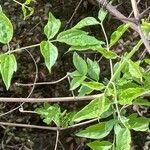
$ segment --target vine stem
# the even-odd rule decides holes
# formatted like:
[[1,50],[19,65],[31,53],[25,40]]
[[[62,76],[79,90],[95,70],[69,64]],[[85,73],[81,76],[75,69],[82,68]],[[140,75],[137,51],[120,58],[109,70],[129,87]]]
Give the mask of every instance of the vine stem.
[[36,103],[40,102],[38,103],[49,102],[67,102],[80,101],[78,102],[83,101],[85,101],[92,100],[96,98],[98,98],[104,96],[103,92],[102,94],[90,95],[86,96],[74,97],[65,97],[49,98],[12,98],[0,97],[0,102],[10,102],[15,103],[13,102],[17,103],[21,102],[32,103]]

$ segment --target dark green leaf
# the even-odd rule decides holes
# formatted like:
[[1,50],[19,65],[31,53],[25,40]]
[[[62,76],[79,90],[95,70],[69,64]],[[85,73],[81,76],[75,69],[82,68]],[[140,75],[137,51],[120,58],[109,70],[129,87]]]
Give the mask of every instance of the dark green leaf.
[[0,43],[7,44],[8,43],[12,40],[13,34],[13,27],[10,21],[2,11],[0,11]]
[[40,45],[40,49],[41,53],[43,56],[45,60],[45,64],[47,68],[49,71],[50,73],[51,71],[52,66],[55,64],[55,63],[57,59],[58,55],[58,50],[57,49],[51,42],[47,41],[42,41]]
[[78,23],[76,23],[78,24],[74,26],[73,29],[79,29],[87,26],[96,25],[100,23],[93,17],[87,17],[83,19]]
[[110,150],[112,147],[112,143],[111,143],[107,141],[96,141],[86,144],[93,150]]
[[48,39],[52,39],[58,32],[60,28],[61,24],[60,20],[55,18],[51,12],[49,12],[49,16],[47,25],[44,27],[44,32]]
[[88,70],[88,74],[93,80],[98,81],[99,79],[100,73],[100,69],[99,64],[95,61],[93,61],[88,58],[87,60]]
[[99,117],[105,112],[108,110],[111,104],[111,103],[106,97],[105,99],[103,95],[102,97],[95,99],[92,101],[81,110],[74,116],[73,121],[78,122],[82,121],[83,120],[95,118]]
[[0,66],[0,70],[2,75],[2,78],[5,84],[7,90],[9,89],[11,82],[12,77],[14,72],[16,72],[17,68],[17,64],[15,56],[12,54],[8,55],[4,55],[3,57],[0,57],[0,62],[1,62]]
[[82,74],[84,77],[87,73],[87,65],[85,61],[76,53],[74,53],[73,56],[73,63],[76,68],[80,74]]
[[81,131],[75,135],[77,135],[77,136],[86,138],[95,139],[101,139],[105,137],[109,134],[112,129],[114,125],[114,124],[113,120],[109,120],[111,121],[103,122],[99,123],[86,128],[85,130]]

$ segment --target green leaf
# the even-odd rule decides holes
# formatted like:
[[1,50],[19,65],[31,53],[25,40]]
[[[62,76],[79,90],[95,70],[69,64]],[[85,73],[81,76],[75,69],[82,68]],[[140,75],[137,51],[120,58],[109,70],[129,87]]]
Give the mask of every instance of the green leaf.
[[115,126],[116,141],[116,149],[114,150],[131,150],[130,143],[131,145],[131,135],[130,130],[126,128],[122,128],[118,125]]
[[149,118],[141,117],[137,117],[137,114],[133,114],[129,116],[129,120],[128,123],[129,129],[132,129],[136,131],[147,131],[149,128],[150,119]]
[[86,86],[94,90],[96,90],[100,91],[104,89],[105,87],[105,85],[101,83],[92,81],[90,82],[83,82],[82,85]]
[[40,50],[42,55],[43,55],[45,62],[45,64],[47,68],[49,71],[50,73],[51,71],[52,66],[55,64],[55,63],[57,59],[58,55],[58,50],[57,49],[51,42],[47,41],[42,41],[40,44]]
[[70,90],[74,90],[80,86],[82,82],[86,79],[86,76],[76,76],[75,78],[74,76],[70,84]]
[[84,120],[89,119],[100,117],[102,114],[108,110],[111,104],[111,103],[106,97],[105,99],[103,95],[102,97],[98,98],[97,98],[92,101],[81,110],[73,117],[73,121],[75,122],[79,122]]
[[87,129],[83,130],[76,134],[76,136],[87,138],[94,139],[101,139],[105,137],[109,134],[112,129],[114,125],[114,121],[113,120],[109,120],[111,121],[103,122],[99,123],[86,128]]
[[65,43],[71,46],[83,47],[87,46],[100,45],[101,45],[101,41],[97,40],[95,37],[91,36],[89,36],[87,32],[80,30],[75,29],[71,29],[60,33],[57,38],[58,41],[64,43]]
[[88,70],[88,74],[93,80],[98,81],[99,79],[100,73],[100,69],[99,64],[95,61],[93,61],[88,58],[87,60]]
[[82,46],[71,46],[69,49],[69,51],[74,51],[72,50],[81,51],[86,51],[91,50],[95,51],[97,49],[101,48],[101,45],[106,43],[102,42],[104,41],[100,41],[100,43],[96,45],[92,45]]
[[150,65],[150,59],[144,59],[145,62]]
[[0,58],[1,60],[0,59],[1,64],[0,65],[0,69],[2,76],[2,78],[6,87],[7,91],[9,89],[11,82],[11,78],[12,80],[13,73],[17,71],[17,64],[15,56],[12,54],[8,55],[4,55],[4,56]]
[[98,17],[102,24],[103,22],[106,17],[108,12],[106,12],[108,11],[103,8],[101,8],[98,13]]
[[60,126],[60,117],[61,113],[60,109],[58,105],[52,105],[54,106],[47,104],[49,103],[45,103],[43,107],[38,108],[34,111],[37,112],[40,116],[41,114],[41,118],[43,118],[43,122],[45,122],[48,126],[52,121],[58,126]]
[[49,12],[49,16],[48,21],[45,27],[44,28],[44,32],[47,37],[48,40],[53,38],[58,32],[60,28],[61,24],[60,20],[55,18],[51,12]]
[[13,27],[10,21],[2,11],[0,11],[0,43],[7,44],[8,43],[12,40],[13,34]]
[[34,13],[34,9],[31,7],[29,7],[24,4],[22,4],[22,10],[24,18],[25,21],[28,17],[29,17]]
[[146,99],[138,98],[139,99],[135,99],[133,102],[134,105],[149,106],[150,106],[150,102]]
[[143,88],[137,87],[135,88],[131,88],[125,89],[122,91],[121,89],[119,96],[119,102],[121,105],[132,104],[132,101],[138,97],[143,95],[144,94],[148,93],[149,91]]
[[136,78],[142,78],[143,74],[142,76],[141,70],[139,64],[136,63],[130,60],[128,62],[129,67],[129,71],[132,76]]
[[87,65],[85,61],[75,52],[74,51],[73,58],[73,63],[76,68],[81,75],[85,76],[87,73]]
[[127,28],[128,29],[130,25],[128,24],[123,24],[119,26],[116,31],[113,32],[111,36],[110,43],[110,47],[111,47],[115,44],[117,43],[115,42],[119,42],[118,41],[125,32],[126,30],[127,32]]
[[84,86],[82,85],[78,91],[79,93],[78,97],[79,96],[84,96],[91,93],[91,92],[94,90],[86,86]]
[[100,47],[96,49],[98,52],[102,54],[105,58],[110,59],[116,59],[117,58],[117,54],[115,52],[111,51],[108,51],[104,48]]
[[150,39],[150,22],[147,21],[143,19],[142,20],[141,28],[144,33],[144,34],[149,41]]
[[83,19],[72,28],[73,29],[80,29],[87,26],[96,25],[100,23],[93,17],[87,17]]
[[93,141],[95,142],[91,142],[87,144],[92,150],[110,150],[112,147],[112,143],[111,143],[107,141]]

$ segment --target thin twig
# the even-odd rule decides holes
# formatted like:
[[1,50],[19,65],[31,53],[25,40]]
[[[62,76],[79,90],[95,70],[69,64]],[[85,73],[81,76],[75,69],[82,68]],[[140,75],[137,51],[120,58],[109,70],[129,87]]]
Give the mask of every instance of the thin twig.
[[[29,52],[28,53],[31,57],[35,65],[35,69],[36,75],[35,74],[34,84],[35,84],[37,80],[38,76],[37,77],[38,73],[38,67],[36,62],[33,56],[29,51],[25,49],[27,51],[25,52]],[[0,114],[0,117],[2,117],[11,113],[19,109],[19,108],[23,109],[23,106],[25,102],[22,103],[18,106],[11,110],[2,114]],[[33,85],[33,86],[30,92],[27,97],[28,99],[30,97],[33,92],[33,91],[35,87],[35,85]],[[20,102],[21,102],[21,101],[20,100]]]
[[[58,129],[58,127],[52,127],[46,126],[32,125],[27,124],[15,123],[4,122],[0,122],[0,126],[9,126],[16,127],[31,128],[40,129],[44,130],[48,130],[57,131]],[[78,127],[92,123],[96,121],[98,121],[97,117],[96,119],[89,120],[87,121],[72,125],[73,126],[69,126],[65,128],[59,128],[59,131],[61,131],[69,129]]]
[[56,139],[55,146],[54,150],[57,150],[59,137],[59,129],[57,129],[56,135]]
[[38,103],[49,102],[67,102],[80,101],[78,102],[83,101],[85,101],[92,100],[96,98],[102,97],[104,95],[102,94],[98,94],[94,95],[83,96],[77,97],[65,97],[49,98],[12,98],[0,97],[0,102],[10,102],[15,103],[13,102],[17,103],[21,102],[32,103],[36,103],[40,102]]
[[66,30],[68,26],[74,17],[81,4],[83,0],[80,0],[75,9],[72,15],[66,25],[64,29],[65,30]]
[[31,86],[36,85],[34,86],[39,85],[47,85],[56,84],[62,81],[68,77],[68,74],[66,75],[60,79],[55,81],[48,82],[44,82],[32,83],[27,84],[19,83],[16,82],[15,84],[18,86]]

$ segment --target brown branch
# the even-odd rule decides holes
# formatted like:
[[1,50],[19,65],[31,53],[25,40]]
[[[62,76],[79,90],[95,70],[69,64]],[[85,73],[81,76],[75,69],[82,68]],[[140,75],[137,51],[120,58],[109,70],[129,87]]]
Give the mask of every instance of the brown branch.
[[95,95],[82,96],[78,97],[65,97],[49,98],[12,98],[0,97],[0,102],[11,102],[15,103],[14,102],[18,103],[22,102],[31,103],[36,103],[41,102],[39,103],[48,102],[65,102],[80,101],[86,101],[101,97],[105,94],[97,94]]
[[[110,5],[112,4],[107,3],[106,8],[110,13],[111,14],[120,20],[120,18],[122,18],[121,21],[125,23],[130,23],[131,24],[131,28],[137,32],[138,32],[138,28],[137,28],[136,24],[132,23],[128,21],[130,19],[126,17],[115,8],[117,7]],[[103,5],[104,2],[101,0],[96,0],[99,4]],[[106,0],[105,0],[106,2],[108,1]]]

